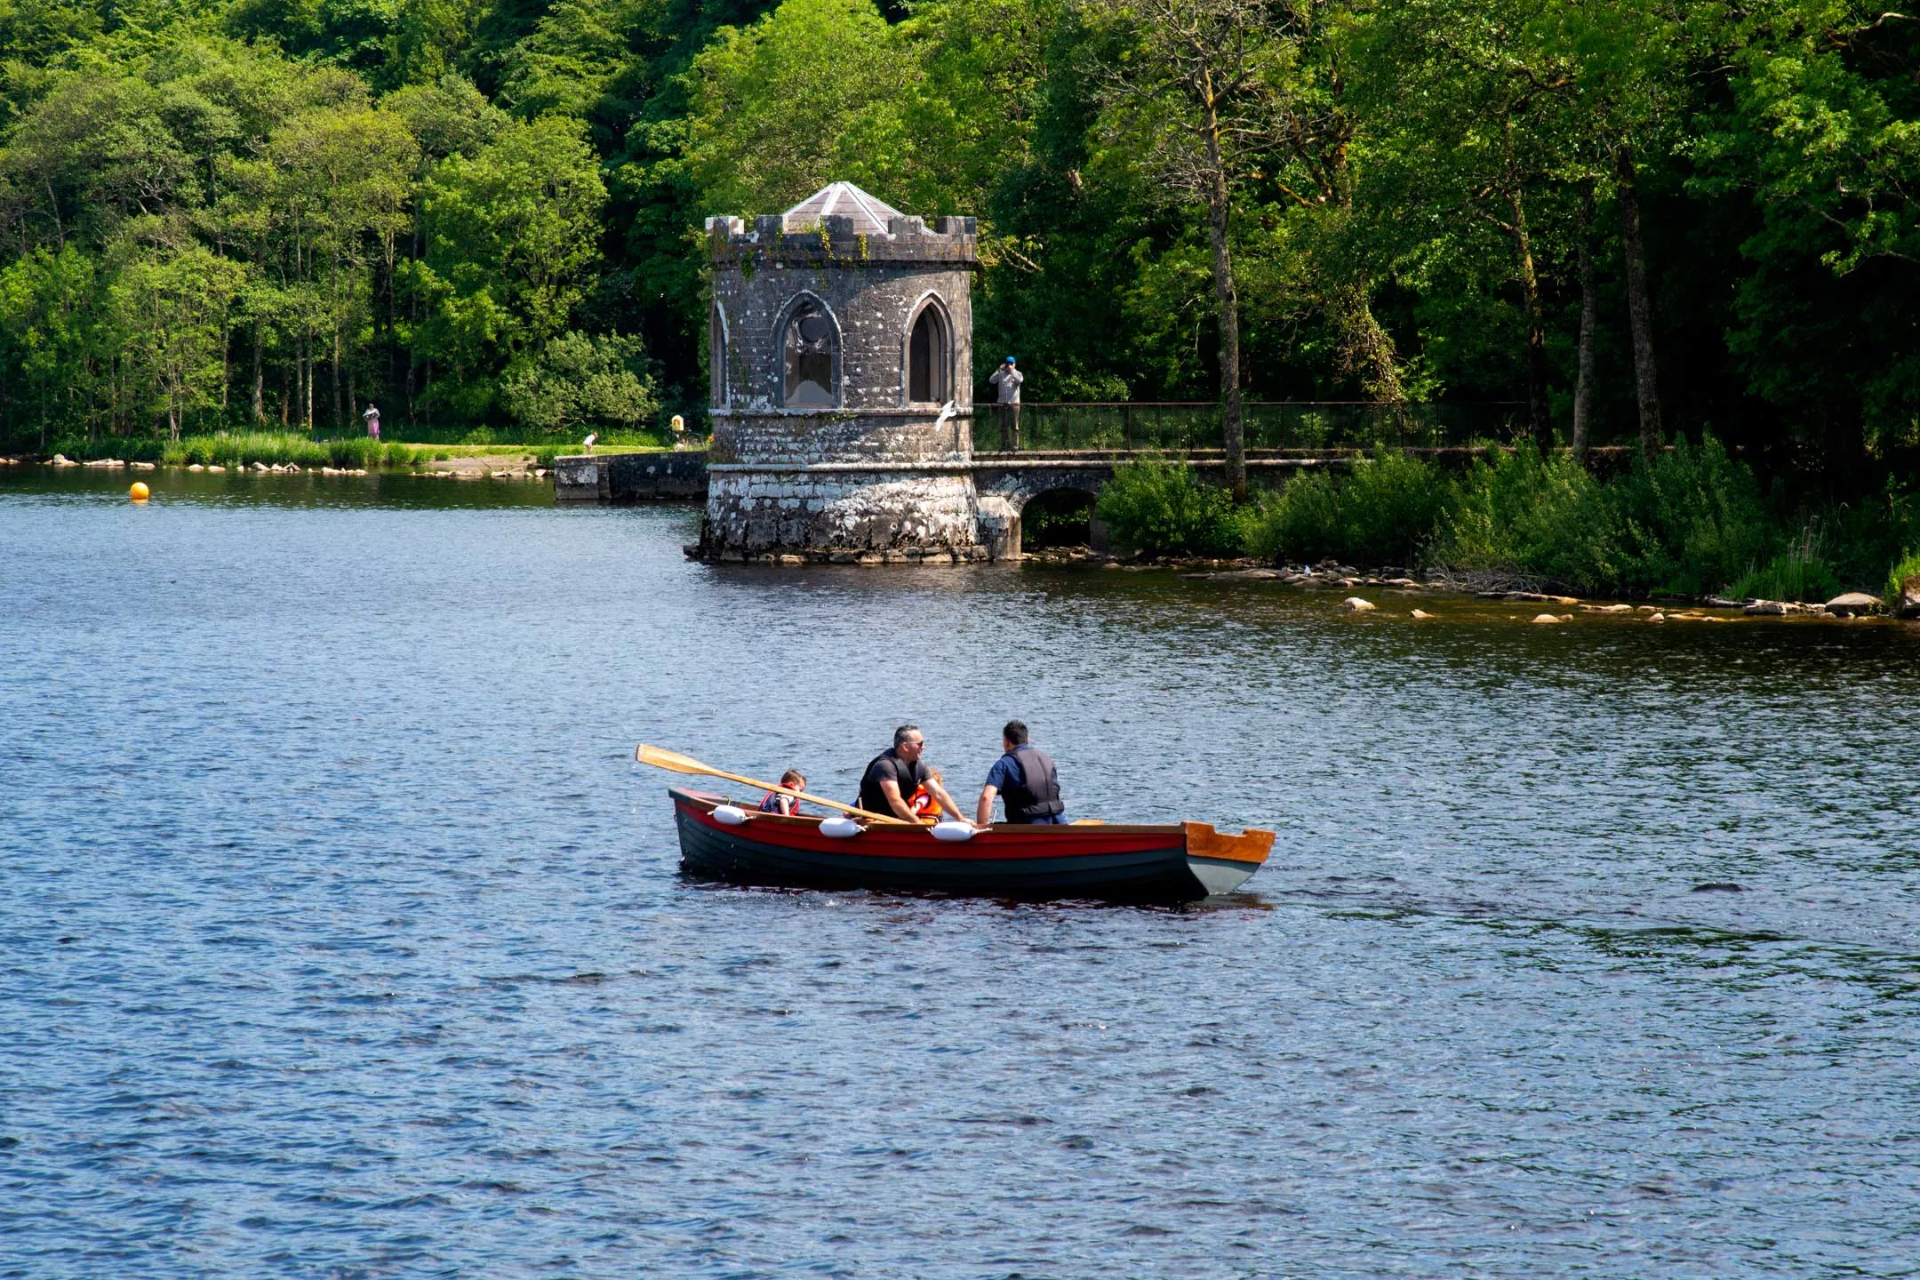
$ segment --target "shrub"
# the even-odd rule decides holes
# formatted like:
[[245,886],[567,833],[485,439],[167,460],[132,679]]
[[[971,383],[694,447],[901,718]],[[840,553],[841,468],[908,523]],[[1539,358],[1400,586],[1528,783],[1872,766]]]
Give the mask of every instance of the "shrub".
[[618,335],[588,335],[570,331],[549,340],[537,360],[521,360],[510,367],[501,379],[501,398],[509,414],[526,427],[541,434],[576,433],[601,427],[635,430],[659,409],[649,367],[640,339]]
[[1094,513],[1106,523],[1116,543],[1127,550],[1171,555],[1238,556],[1245,541],[1245,519],[1225,490],[1201,482],[1189,465],[1158,459],[1144,459],[1122,464],[1100,494]]
[[1247,539],[1249,553],[1267,559],[1313,560],[1344,555],[1344,541],[1340,527],[1340,492],[1331,475],[1325,472],[1306,472],[1297,475],[1278,492],[1267,499],[1252,520]]
[[1762,567],[1749,571],[1731,587],[1730,594],[1736,598],[1793,601],[1825,601],[1841,593],[1841,584],[1823,553],[1821,540],[1810,522],[1798,540]]
[[1517,570],[1571,583],[1590,577],[1596,542],[1606,535],[1601,485],[1579,464],[1563,454],[1546,460],[1529,447],[1480,458],[1453,485],[1450,504],[1435,550],[1435,559],[1461,568]]
[[1883,595],[1890,606],[1898,606],[1904,592],[1906,580],[1920,575],[1920,549],[1906,553],[1891,569]]
[[1419,563],[1450,507],[1451,497],[1445,477],[1436,466],[1406,454],[1378,448],[1370,456],[1357,460],[1350,475],[1338,480],[1326,472],[1301,473],[1258,509],[1246,541],[1255,555],[1308,560],[1330,557],[1374,565]]
[[1607,554],[1594,566],[1597,580],[1584,585],[1634,594],[1661,591],[1695,595],[1722,589],[1762,560],[1770,560],[1778,541],[1757,482],[1748,466],[1732,458],[1711,434],[1695,447],[1682,436],[1671,449],[1605,486],[1611,527]]
[[1439,467],[1405,453],[1378,447],[1368,459],[1358,462],[1342,487],[1342,522],[1350,542],[1349,558],[1370,564],[1414,565],[1422,557],[1450,503],[1449,486]]

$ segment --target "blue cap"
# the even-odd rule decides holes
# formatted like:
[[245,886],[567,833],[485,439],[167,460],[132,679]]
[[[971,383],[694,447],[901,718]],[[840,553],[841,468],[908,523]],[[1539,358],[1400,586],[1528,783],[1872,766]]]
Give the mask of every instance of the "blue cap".
[[1008,355],[1005,360],[1006,363],[1015,363],[1015,357],[1011,355]]

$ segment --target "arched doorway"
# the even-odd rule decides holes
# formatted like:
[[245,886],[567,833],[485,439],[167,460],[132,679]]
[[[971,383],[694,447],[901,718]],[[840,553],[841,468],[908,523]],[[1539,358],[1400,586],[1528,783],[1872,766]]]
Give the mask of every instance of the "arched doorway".
[[1052,489],[1036,495],[1023,506],[1020,518],[1022,553],[1056,548],[1086,546],[1092,542],[1091,527],[1095,499],[1093,494],[1079,489]]

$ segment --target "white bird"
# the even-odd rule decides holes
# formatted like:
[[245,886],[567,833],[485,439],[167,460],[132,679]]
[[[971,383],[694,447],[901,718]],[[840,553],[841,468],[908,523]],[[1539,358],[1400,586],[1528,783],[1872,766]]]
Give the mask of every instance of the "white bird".
[[938,430],[948,420],[954,416],[957,401],[949,400],[942,408],[936,420],[935,429]]

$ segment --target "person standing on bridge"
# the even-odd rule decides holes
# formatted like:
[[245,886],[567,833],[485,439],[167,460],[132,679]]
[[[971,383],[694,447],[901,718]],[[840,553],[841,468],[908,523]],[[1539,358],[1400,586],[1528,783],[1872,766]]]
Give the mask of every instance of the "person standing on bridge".
[[990,826],[995,796],[1003,796],[1007,822],[1013,824],[1066,824],[1055,764],[1048,756],[1030,743],[1028,726],[1018,720],[1011,720],[1003,728],[1003,755],[991,768],[977,807],[976,826]]
[[1001,367],[990,376],[989,383],[997,388],[998,413],[1000,420],[1002,450],[1008,452],[1019,450],[1020,389],[1024,376],[1017,370],[1015,356],[1008,355]]

